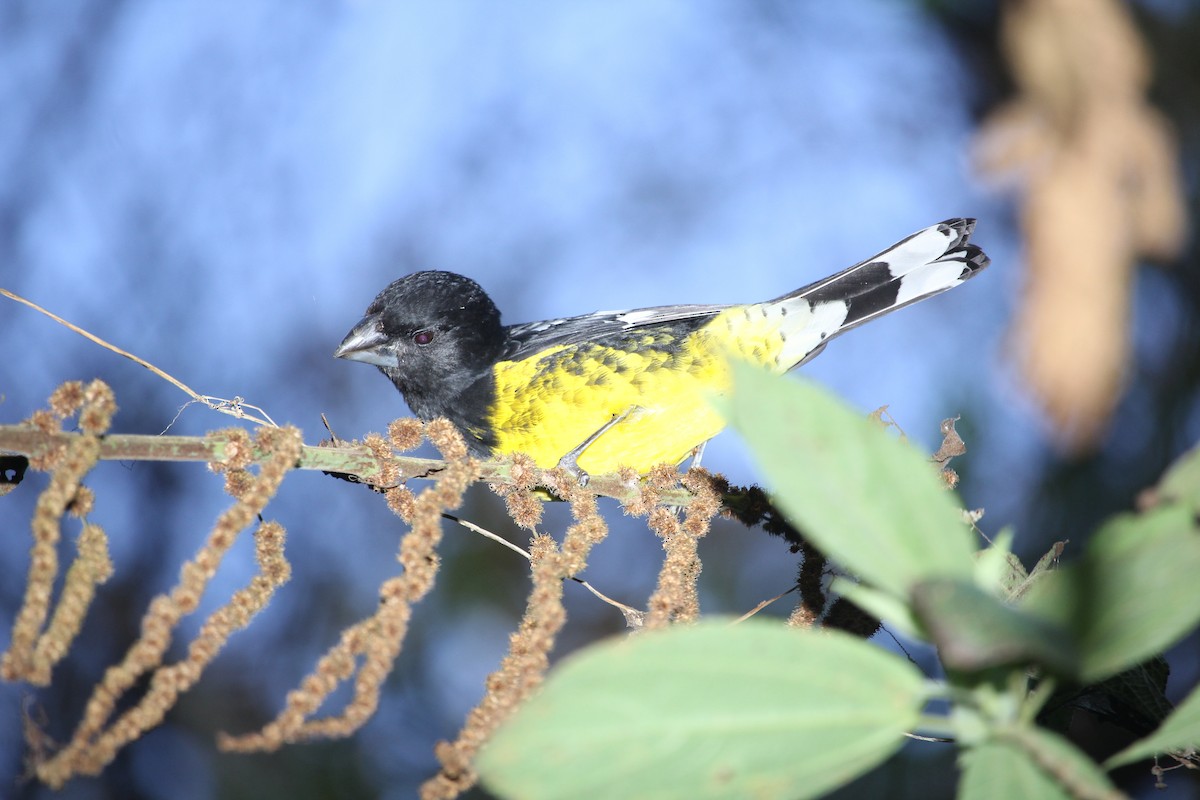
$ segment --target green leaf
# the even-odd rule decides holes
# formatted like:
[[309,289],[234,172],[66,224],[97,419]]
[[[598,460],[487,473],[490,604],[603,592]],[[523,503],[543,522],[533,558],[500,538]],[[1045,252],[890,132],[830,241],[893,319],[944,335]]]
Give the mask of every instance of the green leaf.
[[1104,765],[1106,769],[1112,769],[1153,755],[1175,751],[1200,750],[1200,688],[1196,688],[1154,732],[1142,739],[1135,742],[1106,761]]
[[1158,502],[1182,502],[1193,510],[1200,510],[1200,447],[1195,447],[1176,460],[1165,474],[1154,491]]
[[554,669],[544,687],[506,723],[480,754],[476,766],[486,786],[500,796],[533,800],[545,798],[797,798],[818,796],[870,769],[903,745],[903,734],[915,727],[926,698],[925,679],[911,664],[862,640],[841,633],[791,629],[776,623],[751,620],[735,626],[719,621],[646,633],[589,647]]
[[989,545],[976,553],[975,568],[975,581],[981,588],[1008,599],[1016,589],[1028,579],[1028,574],[1021,560],[1012,551],[1014,535],[1012,527],[1006,527],[993,537]]
[[971,582],[948,579],[932,579],[913,586],[912,609],[938,649],[943,666],[965,672],[978,672],[998,667],[1037,664],[1055,673],[1071,675],[1077,673],[1079,655],[1065,629],[1044,619],[1009,606]]
[[1089,758],[1064,739],[1045,730],[1029,727],[1004,731],[980,746],[966,750],[959,760],[963,771],[957,800],[1011,800],[1015,798],[1036,798],[1040,800],[1072,800],[1076,798],[1118,798],[1123,797]]
[[1200,621],[1200,603],[1196,603],[1196,576],[1200,574],[1200,541],[1190,508],[1172,504],[1141,515],[1122,514],[1105,525],[1092,540],[1082,561],[1048,576],[1032,588],[1023,607],[1073,631],[1079,643],[1081,658],[1080,678],[1085,684],[1099,681],[1141,662],[1175,643]]
[[905,599],[912,584],[929,577],[970,577],[973,567],[974,539],[951,492],[945,489],[928,460],[911,446],[892,437],[875,424],[816,386],[775,376],[741,362],[733,360],[734,392],[720,405],[731,425],[743,435],[774,492],[774,499],[800,531],[827,556],[872,584]]
[[1005,599],[1015,602],[1023,598],[1031,589],[1035,585],[1048,576],[1056,574],[1059,568],[1058,562],[1066,546],[1066,541],[1055,542],[1047,553],[1043,555],[1024,580],[1009,589]]
[[965,751],[960,758],[962,775],[957,796],[958,800],[1011,800],[1015,798],[1037,798],[1041,800],[1073,800],[1064,788],[1055,782],[1025,754],[1011,744],[994,741],[989,741],[979,746]]

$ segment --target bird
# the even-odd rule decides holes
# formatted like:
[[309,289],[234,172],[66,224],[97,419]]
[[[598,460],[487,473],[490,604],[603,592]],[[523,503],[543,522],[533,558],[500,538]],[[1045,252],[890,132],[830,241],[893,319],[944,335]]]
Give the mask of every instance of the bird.
[[978,274],[990,261],[970,240],[976,220],[956,217],[918,231],[871,258],[770,301],[728,305],[677,305],[604,312],[511,325],[503,325],[498,307],[475,280],[447,271],[417,271],[384,287],[333,353],[335,357],[375,365],[395,385],[417,418],[449,420],[463,436],[472,455],[481,459],[524,452],[541,468],[563,467],[586,483],[588,474],[609,474],[628,467],[644,475],[660,464],[678,466],[725,426],[709,399],[730,392],[729,358],[740,358],[781,374],[807,362],[821,352],[832,338],[885,314],[953,288]]

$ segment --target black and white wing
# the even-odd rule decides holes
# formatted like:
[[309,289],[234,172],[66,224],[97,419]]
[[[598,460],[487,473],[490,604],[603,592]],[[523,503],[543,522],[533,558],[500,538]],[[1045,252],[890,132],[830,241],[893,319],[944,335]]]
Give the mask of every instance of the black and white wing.
[[510,346],[506,359],[518,360],[549,347],[587,342],[630,331],[637,328],[671,323],[682,332],[693,330],[729,306],[725,305],[671,305],[666,306],[620,311],[604,311],[573,317],[518,324],[508,327]]

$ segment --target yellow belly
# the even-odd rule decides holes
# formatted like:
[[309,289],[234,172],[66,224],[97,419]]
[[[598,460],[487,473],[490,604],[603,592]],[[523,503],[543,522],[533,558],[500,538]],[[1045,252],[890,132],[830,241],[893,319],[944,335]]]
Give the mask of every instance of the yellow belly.
[[629,411],[629,415],[589,445],[578,458],[578,467],[591,474],[605,474],[627,465],[642,474],[661,463],[676,465],[725,426],[722,418],[710,407],[709,398],[729,392],[728,356],[732,355],[779,370],[786,369],[777,362],[783,340],[779,333],[780,318],[763,305],[730,308],[679,341],[668,327],[644,329],[616,347],[585,343],[553,347],[521,361],[499,363],[495,368],[496,396],[489,421],[496,431],[498,453],[527,452],[542,468],[550,468],[614,418]]

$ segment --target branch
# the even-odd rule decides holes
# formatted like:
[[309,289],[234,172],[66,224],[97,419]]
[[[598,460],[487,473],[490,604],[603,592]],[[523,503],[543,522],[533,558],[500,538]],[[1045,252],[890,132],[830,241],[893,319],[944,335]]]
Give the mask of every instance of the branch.
[[[443,460],[383,454],[362,444],[340,444],[335,446],[304,446],[295,468],[345,474],[380,489],[392,488],[410,479],[432,479],[447,467]],[[202,437],[114,434],[101,436],[99,458],[103,460],[226,463],[230,457],[224,452],[229,439],[221,432]],[[0,425],[0,450],[36,458],[40,455],[67,446],[82,435],[74,432],[47,432],[31,425]],[[639,482],[626,480],[616,475],[592,476],[588,484],[589,492],[627,502],[637,499],[641,489]],[[512,485],[518,482],[513,476],[511,459],[485,461],[480,465],[479,478],[490,483]],[[693,495],[682,487],[661,491],[661,501],[673,505],[688,506]],[[534,480],[538,485],[555,486],[549,471],[541,471]],[[379,480],[386,470],[396,469],[399,478],[384,483]],[[269,454],[255,450],[250,459],[257,464]]]

